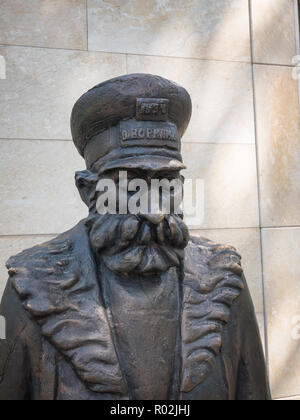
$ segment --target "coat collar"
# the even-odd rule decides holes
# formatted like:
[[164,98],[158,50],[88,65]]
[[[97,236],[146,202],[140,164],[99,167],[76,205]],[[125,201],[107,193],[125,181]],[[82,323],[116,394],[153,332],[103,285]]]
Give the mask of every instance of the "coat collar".
[[[121,399],[128,399],[128,392],[126,382],[122,374],[106,312],[97,279],[95,264],[84,222],[54,240],[26,251],[10,259],[7,263],[13,286],[20,297],[26,310],[40,326],[42,335],[63,355],[71,362],[79,377],[91,391],[118,395]],[[232,303],[239,295],[243,287],[242,272],[239,256],[233,248],[220,246],[209,241],[192,238],[186,250],[183,278],[183,305],[181,333],[182,337],[181,393],[187,393],[203,382],[216,368],[216,358],[220,353],[222,345],[222,333],[229,319]]]
[[24,252],[8,261],[9,272],[12,277],[13,286],[23,301],[23,306],[28,312],[40,325],[42,334],[54,347],[71,362],[77,374],[90,390],[101,393],[117,394],[122,398],[126,398],[127,392],[113,342],[111,333],[97,280],[94,261],[84,223],[82,221],[77,227],[46,244]]
[[239,296],[244,287],[243,272],[241,265],[241,258],[234,248],[216,244],[208,240],[192,238],[186,250],[184,266],[183,297],[182,329],[182,361],[181,392],[187,393],[191,391],[197,386],[203,383],[208,376],[216,369],[216,359],[222,348],[222,338],[225,327],[230,317],[232,304]]

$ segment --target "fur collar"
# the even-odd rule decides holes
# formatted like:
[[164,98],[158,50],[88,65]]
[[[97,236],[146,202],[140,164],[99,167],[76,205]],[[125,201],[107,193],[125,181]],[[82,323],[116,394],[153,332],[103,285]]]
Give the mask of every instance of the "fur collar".
[[222,333],[229,320],[233,301],[238,298],[244,286],[242,275],[243,271],[240,262],[241,258],[234,248],[216,244],[208,240],[192,238],[186,250],[184,276],[182,325],[182,375],[181,392],[190,392],[198,385],[204,382],[207,377],[216,369],[216,359],[222,349]]
[[120,367],[114,346],[111,333],[96,276],[95,266],[84,224],[80,224],[72,230],[45,244],[26,251],[17,256],[10,259],[7,264],[13,285],[23,302],[23,306],[28,312],[40,325],[42,334],[46,339],[72,363],[78,375],[91,391],[102,393],[119,394],[122,398],[127,394]]
[[[90,390],[100,393],[118,394],[121,399],[128,399],[127,386],[122,374],[97,279],[95,264],[84,222],[80,222],[74,229],[43,245],[35,247],[11,258],[7,264],[13,286],[20,297],[24,307],[33,319],[40,325],[42,334],[65,358],[71,362],[77,374]],[[243,287],[242,272],[239,256],[233,248],[217,245],[207,240],[192,238],[187,248],[184,266],[182,327],[182,351],[181,392],[187,393],[203,382],[216,368],[216,358],[220,353],[222,345],[222,333],[229,319],[232,303],[239,295]]]

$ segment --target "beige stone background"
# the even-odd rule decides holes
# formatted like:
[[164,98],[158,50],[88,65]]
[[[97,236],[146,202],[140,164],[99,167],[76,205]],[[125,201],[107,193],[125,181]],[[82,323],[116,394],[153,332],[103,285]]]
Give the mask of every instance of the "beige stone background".
[[291,59],[298,53],[295,0],[19,0],[0,0],[0,275],[1,295],[7,279],[4,263],[9,256],[50,238],[71,227],[87,213],[74,186],[74,171],[84,169],[84,163],[72,146],[69,119],[73,102],[86,90],[101,81],[122,74],[136,72],[156,73],[180,83],[191,93],[194,111],[191,123],[183,141],[183,154],[188,168],[186,176],[205,179],[205,221],[192,233],[236,246],[243,256],[244,267],[252,293],[265,347],[273,399],[300,399],[300,317],[300,147],[299,102],[297,82],[292,76],[294,64]]

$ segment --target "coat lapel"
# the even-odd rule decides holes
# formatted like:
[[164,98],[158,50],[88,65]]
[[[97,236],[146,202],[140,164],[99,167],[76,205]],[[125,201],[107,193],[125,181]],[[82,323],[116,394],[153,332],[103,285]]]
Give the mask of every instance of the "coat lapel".
[[14,288],[21,298],[25,309],[40,325],[42,335],[49,341],[51,345],[71,362],[77,374],[90,390],[100,393],[118,394],[122,399],[127,399],[127,390],[121,371],[97,280],[94,261],[84,224],[81,222],[77,227],[50,242],[26,251],[15,257],[11,258],[7,264]]
[[220,354],[222,346],[222,334],[226,325],[229,321],[232,304],[238,297],[244,287],[240,257],[234,248],[217,245],[207,240],[192,238],[186,251],[183,287],[182,341],[182,357],[181,392],[188,393],[203,382],[216,368],[216,358]]

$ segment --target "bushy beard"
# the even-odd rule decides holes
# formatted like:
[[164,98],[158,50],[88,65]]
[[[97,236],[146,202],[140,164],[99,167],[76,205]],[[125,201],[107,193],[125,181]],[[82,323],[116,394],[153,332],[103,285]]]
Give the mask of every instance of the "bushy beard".
[[106,267],[112,271],[121,275],[158,275],[164,273],[172,267],[178,267],[184,257],[184,249],[187,245],[189,240],[189,232],[187,227],[181,218],[175,215],[167,215],[159,225],[152,224],[141,216],[129,215],[105,214],[107,215],[92,214],[87,221],[87,225],[89,228],[89,237],[94,250],[100,256]]

